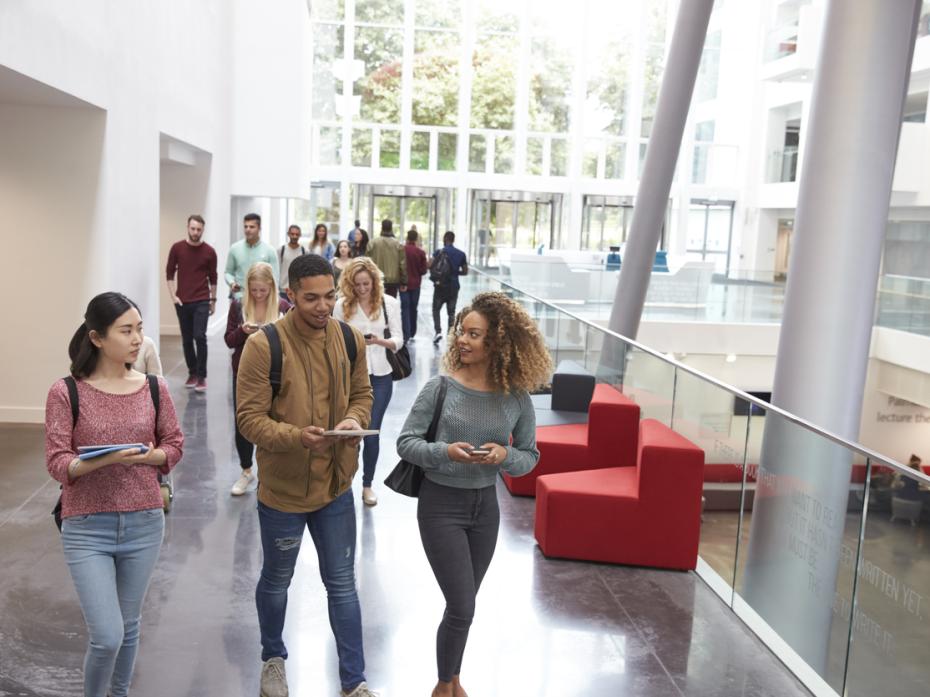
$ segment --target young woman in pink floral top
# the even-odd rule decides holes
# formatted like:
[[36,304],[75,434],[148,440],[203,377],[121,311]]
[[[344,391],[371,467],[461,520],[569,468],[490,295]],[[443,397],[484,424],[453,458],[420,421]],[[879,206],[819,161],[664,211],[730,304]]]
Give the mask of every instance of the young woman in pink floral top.
[[[168,474],[182,456],[183,437],[166,383],[160,378],[158,420],[146,376],[131,369],[142,345],[142,317],[136,305],[123,295],[110,292],[95,296],[88,305],[84,321],[70,342],[71,372],[77,384],[79,411],[78,422],[74,423],[66,382],[60,379],[49,390],[46,407],[46,451],[48,472],[62,484],[62,546],[88,628],[89,642],[84,664],[84,697],[125,697],[129,690],[138,643],[142,604],[164,536],[164,517],[157,473]],[[79,446],[137,442],[147,444],[147,452],[131,449],[83,461],[77,458]]]

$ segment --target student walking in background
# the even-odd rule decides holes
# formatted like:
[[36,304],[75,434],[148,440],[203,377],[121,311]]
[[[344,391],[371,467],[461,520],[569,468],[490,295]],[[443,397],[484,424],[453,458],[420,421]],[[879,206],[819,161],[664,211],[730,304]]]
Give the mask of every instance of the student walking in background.
[[249,213],[243,217],[244,239],[236,242],[230,246],[229,253],[225,269],[225,279],[230,289],[231,299],[241,299],[243,291],[245,275],[254,263],[263,262],[270,264],[274,270],[275,277],[278,278],[278,259],[274,249],[268,243],[261,240],[261,217],[255,213]]
[[335,250],[333,245],[328,238],[328,230],[325,224],[320,223],[315,226],[314,231],[313,238],[309,246],[309,252],[323,257],[328,261],[332,261]]
[[187,220],[187,238],[177,242],[170,248],[166,265],[167,286],[178,317],[182,339],[182,344],[188,375],[185,387],[201,392],[206,392],[207,362],[207,329],[208,319],[215,311],[217,292],[217,256],[214,248],[202,240],[205,224],[201,215],[191,215]]
[[404,334],[405,342],[417,334],[417,314],[422,278],[428,270],[428,265],[425,251],[418,244],[419,235],[413,225],[406,235],[405,253],[407,276],[406,289],[400,293]]
[[293,224],[288,227],[287,234],[288,242],[280,247],[278,254],[279,267],[278,284],[279,293],[281,298],[287,299],[286,293],[288,273],[288,269],[291,262],[299,256],[307,253],[306,248],[300,244],[301,229],[297,224]]
[[[498,535],[499,512],[495,486],[499,470],[518,477],[532,470],[539,458],[535,435],[535,413],[528,391],[548,381],[552,368],[548,350],[536,324],[520,305],[501,293],[479,293],[456,319],[444,362],[447,375],[429,380],[417,397],[396,444],[398,455],[424,470],[417,511],[421,540],[428,560],[447,604],[435,638],[438,678],[432,697],[461,697],[465,694],[460,681],[464,650],[475,610],[476,595],[493,556]],[[440,414],[434,442],[424,440],[436,410]]]
[[[142,317],[136,305],[122,294],[110,292],[96,296],[88,304],[83,323],[75,333],[68,348],[71,364],[69,377],[53,383],[46,401],[46,458],[48,471],[61,485],[61,538],[65,557],[87,626],[88,646],[84,661],[84,697],[127,697],[138,649],[143,601],[159,554],[164,531],[164,512],[158,474],[168,474],[182,457],[183,437],[165,380],[147,376],[131,368],[142,346]],[[130,448],[82,461],[78,456],[79,446],[143,442],[145,449]]]
[[[400,306],[398,300],[385,294],[379,270],[370,258],[358,258],[351,262],[340,278],[339,295],[333,314],[336,319],[343,320],[362,333],[365,339],[369,376],[374,398],[369,429],[379,430],[393,393],[392,369],[385,351],[398,351],[403,345]],[[380,451],[380,434],[364,436],[363,462],[362,499],[367,506],[377,505],[377,497],[373,489],[373,480]],[[384,328],[388,328],[391,338],[384,338]]]
[[341,240],[337,243],[335,255],[332,261],[332,265],[334,273],[334,279],[338,289],[339,278],[341,274],[348,266],[352,259],[352,250],[350,242],[346,240]]
[[[290,309],[291,304],[278,296],[274,271],[268,263],[258,262],[249,269],[245,279],[246,289],[242,301],[236,300],[231,301],[227,321],[225,339],[227,346],[233,350],[231,361],[233,377],[233,394],[234,410],[237,403],[237,380],[239,364],[244,346],[249,336],[260,330],[263,325],[275,322]],[[235,429],[235,440],[241,474],[231,488],[231,495],[239,496],[245,493],[249,485],[255,478],[252,468],[254,446],[241,434],[237,423]]]

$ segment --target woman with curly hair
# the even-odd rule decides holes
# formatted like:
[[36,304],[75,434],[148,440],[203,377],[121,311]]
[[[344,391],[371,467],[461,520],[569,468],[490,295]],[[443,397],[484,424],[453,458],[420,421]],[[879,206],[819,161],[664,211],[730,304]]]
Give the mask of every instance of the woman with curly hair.
[[[341,274],[339,282],[339,296],[333,312],[335,318],[346,322],[361,332],[366,340],[366,355],[370,381],[374,399],[368,428],[375,430],[379,429],[393,393],[392,369],[387,357],[387,350],[397,352],[403,345],[400,302],[385,293],[380,270],[369,257],[360,257],[352,260]],[[373,479],[380,450],[379,434],[364,436],[363,460],[362,501],[366,506],[377,505],[377,497],[372,487]],[[384,338],[384,329],[389,328],[391,338]]]
[[[535,323],[522,307],[500,292],[479,293],[456,317],[453,327],[453,339],[443,360],[448,375],[430,379],[418,395],[397,442],[398,455],[425,470],[417,510],[421,540],[429,562],[445,598],[446,608],[437,633],[438,681],[432,692],[432,697],[467,697],[459,678],[466,641],[474,613],[477,591],[493,556],[499,528],[499,514],[495,485],[499,470],[518,477],[532,470],[539,458],[535,437],[535,412],[528,391],[548,381],[553,367],[545,342]],[[441,410],[433,443],[424,438],[437,407]]]

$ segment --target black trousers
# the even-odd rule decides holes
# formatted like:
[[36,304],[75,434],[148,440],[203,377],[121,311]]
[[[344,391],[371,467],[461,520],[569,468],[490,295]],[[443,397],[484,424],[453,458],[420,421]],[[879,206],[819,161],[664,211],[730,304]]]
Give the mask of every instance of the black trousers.
[[450,330],[454,323],[459,288],[451,286],[440,286],[436,285],[434,289],[432,308],[435,333],[440,334],[442,333],[440,317],[440,311],[443,305],[446,305],[448,320],[447,328]]
[[475,611],[476,595],[494,554],[499,528],[500,515],[494,486],[477,489],[463,489],[439,485],[424,478],[419,495],[417,515],[421,539],[425,552],[446,602],[446,608],[437,632],[437,657],[438,679],[448,683],[461,672],[462,661],[470,627]]
[[235,443],[240,465],[243,470],[251,468],[254,452],[254,445],[243,436],[239,429],[236,414],[236,407],[237,403],[236,398],[237,393],[236,388],[237,377],[235,373],[233,375],[233,394],[234,412],[235,434]]
[[209,300],[175,305],[181,331],[183,352],[189,375],[205,379],[207,375],[207,327],[209,316]]

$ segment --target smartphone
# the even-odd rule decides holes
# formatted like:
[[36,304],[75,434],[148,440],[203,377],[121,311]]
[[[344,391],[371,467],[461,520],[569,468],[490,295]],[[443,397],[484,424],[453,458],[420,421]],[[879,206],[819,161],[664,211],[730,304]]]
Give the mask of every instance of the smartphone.
[[364,334],[364,339],[369,340],[371,340],[372,339],[374,335],[370,333],[366,334]]
[[469,455],[484,456],[490,454],[491,450],[484,448],[473,448],[469,450]]

